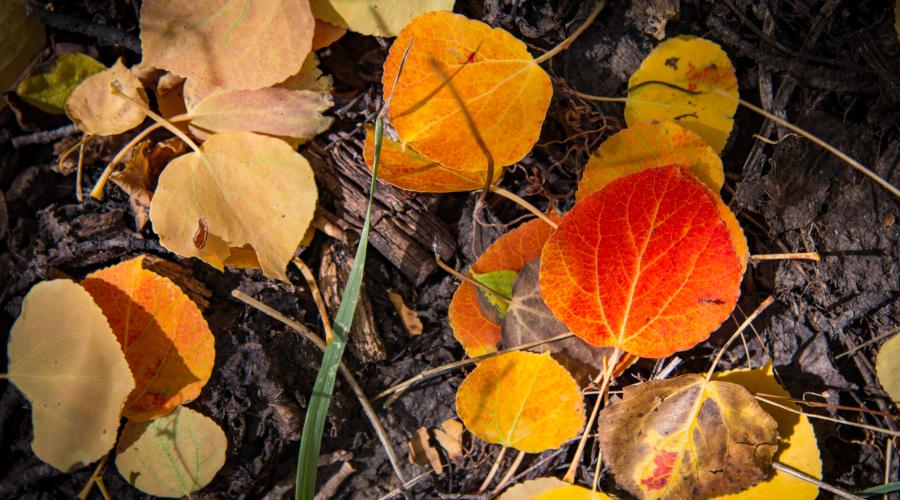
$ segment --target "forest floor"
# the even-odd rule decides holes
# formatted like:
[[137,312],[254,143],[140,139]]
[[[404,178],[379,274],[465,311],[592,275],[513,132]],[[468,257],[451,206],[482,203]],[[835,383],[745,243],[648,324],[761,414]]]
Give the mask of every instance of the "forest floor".
[[[629,76],[658,41],[654,25],[633,4],[674,4],[678,14],[664,26],[665,35],[700,35],[721,44],[736,66],[741,97],[782,115],[862,162],[894,185],[900,184],[900,55],[892,2],[813,0],[636,1],[613,0],[576,43],[546,65],[554,81],[554,96],[538,146],[503,178],[502,185],[541,207],[571,208],[580,173],[591,151],[624,124],[621,104],[586,102],[568,90],[604,96],[623,96]],[[900,229],[897,199],[813,144],[766,123],[756,114],[739,108],[730,142],[722,154],[727,174],[724,195],[745,230],[752,253],[819,251],[821,262],[788,261],[753,263],[746,273],[736,317],[694,349],[676,354],[682,361],[672,375],[706,370],[711,356],[748,312],[770,293],[778,299],[757,321],[745,345],[734,344],[723,359],[722,369],[761,364],[771,359],[783,384],[796,398],[812,393],[825,402],[897,413],[876,380],[873,366],[877,343],[840,357],[863,342],[896,328],[900,317]],[[11,138],[27,135],[8,110],[0,114],[0,341],[3,347],[26,292],[40,280],[62,276],[80,277],[133,255],[148,253],[179,263],[210,292],[205,315],[216,338],[216,361],[211,380],[191,407],[213,418],[227,433],[229,449],[225,468],[196,498],[287,498],[291,493],[301,429],[322,353],[283,325],[231,298],[236,288],[321,332],[318,314],[301,274],[291,269],[292,284],[266,279],[260,272],[228,269],[223,274],[196,260],[182,259],[164,250],[150,228],[137,232],[126,194],[112,186],[105,201],[75,201],[74,176],[56,172],[57,153],[77,138],[15,148]],[[471,264],[484,248],[525,212],[502,198],[490,197],[481,217],[492,224],[472,224],[472,210],[478,194],[412,195],[382,184],[379,191],[365,281],[364,329],[355,332],[345,359],[369,396],[424,370],[465,356],[449,327],[446,308],[458,283],[434,265],[434,252],[457,268]],[[363,124],[372,122],[381,104],[381,68],[391,41],[351,33],[319,53],[323,70],[335,78],[334,127],[300,149],[317,170],[322,216],[337,228],[330,237],[320,232],[301,257],[327,281],[347,268],[364,214],[368,175],[361,153]],[[320,486],[348,460],[354,468],[333,498],[377,498],[398,486],[384,450],[349,387],[339,378],[325,431]],[[31,453],[31,411],[23,395],[5,381],[0,382],[0,497],[57,498],[74,496],[88,480],[91,467],[63,475]],[[458,0],[455,11],[507,30],[537,50],[556,45],[582,21],[593,3],[576,0]],[[853,491],[884,482],[886,467],[897,481],[897,452],[887,465],[885,436],[817,420],[813,423],[823,458],[825,481]],[[464,368],[416,385],[389,407],[375,406],[410,479],[431,469],[406,462],[407,443],[414,432],[455,417],[454,394],[466,372]],[[500,448],[465,436],[463,456],[447,465],[442,475],[427,474],[410,489],[413,498],[460,498],[478,488]],[[134,1],[77,0],[58,8],[91,24],[108,25],[135,39],[138,29]],[[526,457],[515,480],[562,473],[575,451],[572,446]],[[93,46],[105,64],[122,56],[129,65],[140,61],[140,54],[60,29],[50,29],[53,40]],[[90,186],[120,144],[131,137],[121,137],[87,148],[85,185]],[[425,324],[421,336],[409,336],[387,293],[397,291]],[[109,466],[102,477],[114,498],[141,497]],[[642,360],[618,381],[621,386],[647,379],[657,361]],[[896,420],[844,412],[841,417],[896,429]],[[589,483],[597,453],[591,445],[577,477]],[[613,491],[608,473],[600,485]]]

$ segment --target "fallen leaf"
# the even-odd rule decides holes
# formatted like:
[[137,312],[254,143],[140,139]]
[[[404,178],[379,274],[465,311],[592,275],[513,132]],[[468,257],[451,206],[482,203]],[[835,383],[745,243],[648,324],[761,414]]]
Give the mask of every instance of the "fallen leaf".
[[[486,171],[483,165],[470,170],[457,169],[446,167],[421,155],[410,146],[392,140],[383,136],[378,176],[379,180],[408,191],[436,193],[459,192],[481,189],[486,185]],[[366,137],[364,147],[364,158],[369,169],[373,169],[374,153],[374,127],[366,124]],[[505,171],[502,167],[495,167],[492,183],[498,181]]]
[[436,448],[430,443],[430,439],[427,427],[419,427],[408,442],[409,459],[410,463],[424,466],[430,465],[437,475],[442,475],[443,471],[443,465],[441,462],[440,456]]
[[603,409],[599,418],[599,440],[604,459],[614,474],[617,484],[639,498],[701,498],[737,492],[766,479],[777,445],[777,423],[760,406],[745,388],[737,384],[719,381],[707,382],[703,375],[689,374],[670,379],[650,381],[625,387],[622,399]]
[[569,486],[569,483],[552,477],[543,477],[522,482],[513,486],[508,489],[500,496],[498,500],[532,500],[538,497],[540,494],[550,490],[562,487]]
[[525,352],[510,352],[481,361],[459,387],[456,398],[457,413],[468,430],[483,440],[530,453],[536,453],[559,447],[583,428],[585,419],[583,397],[576,382],[564,368],[547,354],[537,354]]
[[[678,36],[662,42],[648,55],[629,80],[628,96],[624,113],[626,122],[630,127],[639,122],[671,120],[703,137],[718,154],[723,150],[733,127],[738,95],[738,86],[734,68],[726,53],[715,43],[705,39],[691,36]],[[728,97],[715,93],[713,89],[727,93]]]
[[[170,72],[166,72],[159,77],[156,83],[155,90],[157,101],[161,116],[168,119],[188,112],[184,100],[184,85],[186,80],[182,77]],[[176,126],[184,126],[184,122],[177,122]]]
[[[8,0],[0,3],[0,26],[4,26],[0,33],[0,92],[4,91],[14,84],[20,75],[28,66],[32,59],[46,44],[45,35],[43,24],[25,13],[26,0]],[[0,100],[0,111],[6,107],[6,100]]]
[[549,307],[575,334],[593,345],[616,347],[641,357],[662,358],[694,346],[719,327],[732,311],[739,295],[743,270],[729,230],[720,218],[717,203],[718,196],[685,170],[673,166],[645,170],[616,180],[578,203],[562,220],[557,231],[549,238],[542,252],[540,276],[541,294]]
[[[530,151],[537,140],[552,96],[552,85],[548,75],[535,61],[523,43],[504,30],[448,12],[433,12],[416,17],[405,26],[390,49],[382,79],[385,99],[393,93],[388,115],[401,140],[429,159],[453,169],[486,171],[488,162],[467,120],[468,113],[483,140],[496,168],[516,163]],[[408,44],[415,39],[405,63],[404,72],[394,90],[394,82]]]
[[145,0],[142,4],[140,16],[140,29],[144,64],[158,67],[214,87],[238,90],[253,90],[271,86],[286,79],[298,71],[311,49],[315,23],[307,0],[274,0],[262,2],[234,2],[223,0],[201,0],[190,2],[173,2],[166,0]]
[[445,451],[448,457],[451,461],[463,456],[462,442],[462,438],[464,431],[464,426],[458,420],[452,419],[447,419],[441,425],[442,429],[434,428],[435,439]]
[[115,444],[122,408],[135,383],[124,355],[103,313],[85,289],[69,280],[53,280],[38,283],[29,292],[23,301],[21,313],[11,329],[8,350],[8,378],[31,401],[33,434],[32,449],[37,457],[64,473],[101,459]]
[[[450,325],[455,337],[465,349],[468,356],[474,357],[496,351],[496,347],[501,337],[501,328],[499,314],[481,305],[485,300],[481,291],[473,285],[463,282],[458,287],[451,300],[448,313]],[[518,271],[528,262],[540,256],[541,248],[554,230],[542,220],[536,219],[527,222],[511,230],[492,243],[471,267],[471,272],[482,274],[501,270]],[[553,214],[552,219],[559,221],[559,217]]]
[[[816,478],[822,479],[822,462],[814,430],[807,416],[798,414],[773,406],[767,406],[766,410],[777,422],[780,441],[778,450],[772,459]],[[773,498],[790,498],[794,500],[814,500],[820,492],[816,486],[780,470],[775,470],[772,475],[760,483],[736,494],[721,496],[718,500],[767,500]],[[714,373],[713,380],[737,383],[753,393],[764,393],[775,396],[790,397],[789,393],[775,380],[771,362],[762,367],[751,370],[743,369]],[[800,407],[789,401],[778,400],[779,403],[800,412]]]
[[140,256],[88,275],[81,283],[103,311],[124,352],[135,378],[136,386],[127,400],[123,415],[131,420],[146,421],[166,415],[179,405],[194,400],[210,377],[215,357],[214,338],[200,310],[174,282],[143,267],[144,256]]
[[113,172],[109,177],[113,182],[129,195],[130,205],[135,218],[137,230],[143,229],[149,219],[150,204],[162,169],[174,158],[184,153],[185,149],[184,143],[179,138],[173,138],[157,143],[147,139],[135,147],[132,157],[124,166],[122,170]]
[[311,44],[311,50],[315,51],[326,47],[334,43],[342,37],[347,31],[346,27],[337,26],[319,19],[315,19],[315,25],[314,32]]
[[389,298],[399,315],[408,334],[412,336],[417,336],[423,334],[423,325],[416,312],[408,307],[401,296],[395,292],[389,290],[388,294]]
[[67,99],[74,89],[85,79],[107,69],[104,65],[88,55],[79,53],[67,53],[57,56],[47,67],[32,74],[18,85],[16,92],[23,100],[47,113],[56,114],[65,114],[64,106]]
[[120,474],[127,482],[146,494],[168,498],[185,497],[207,485],[224,465],[227,442],[224,432],[213,420],[189,408],[179,406],[171,413],[161,418],[148,422],[127,421],[119,439],[115,463]]
[[485,273],[481,273],[471,272],[472,278],[477,282],[485,286],[495,293],[483,293],[485,299],[497,310],[499,318],[502,321],[508,309],[508,302],[512,297],[512,288],[517,276],[517,272],[510,270],[499,270]]
[[[256,259],[266,276],[288,281],[285,270],[303,238],[314,215],[317,193],[312,171],[306,159],[281,140],[247,132],[213,134],[201,147],[202,154],[188,153],[173,160],[162,173],[151,204],[150,218],[163,246],[176,254],[186,257],[196,256],[219,270],[233,263],[253,264]],[[208,234],[205,244],[199,247],[193,242],[198,230],[204,223]]]
[[310,4],[315,17],[335,25],[345,27],[362,34],[384,37],[395,37],[415,17],[430,11],[452,11],[455,0],[418,0],[414,1],[404,0],[311,0]]
[[120,59],[110,68],[87,78],[72,91],[64,106],[67,115],[85,134],[107,136],[119,134],[141,125],[146,116],[145,110],[128,99],[113,92],[113,84],[117,85],[123,94],[146,105],[148,101],[147,93],[139,79],[124,65]]
[[608,500],[613,498],[602,492],[591,490],[580,486],[567,484],[567,485],[545,491],[534,497],[534,500]]
[[649,122],[639,122],[624,129],[606,139],[588,160],[576,194],[576,200],[581,200],[617,178],[649,168],[660,167],[674,164],[685,168],[697,177],[716,193],[720,191],[724,181],[724,174],[722,162],[718,155],[706,142],[703,138],[691,131],[672,122],[653,123]]
[[900,335],[894,335],[887,340],[880,348],[876,360],[876,373],[880,383],[890,397],[895,402],[900,402]]

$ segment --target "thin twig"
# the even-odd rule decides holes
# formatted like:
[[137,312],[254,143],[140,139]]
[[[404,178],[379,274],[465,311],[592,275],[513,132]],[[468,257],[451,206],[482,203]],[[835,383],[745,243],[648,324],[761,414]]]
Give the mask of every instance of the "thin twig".
[[797,252],[794,253],[757,254],[750,255],[749,259],[753,261],[792,260],[809,260],[819,262],[820,260],[820,256],[818,252]]
[[886,333],[864,342],[849,350],[836,356],[835,359],[836,360],[854,353],[861,349],[878,341],[884,338],[889,337],[900,331],[900,327],[898,327]]
[[588,16],[574,32],[562,42],[534,60],[536,64],[540,64],[550,59],[570,46],[588,27],[605,7],[605,0],[599,0]]
[[862,498],[844,490],[831,485],[784,464],[779,462],[773,462],[772,467],[773,469],[784,472],[807,482],[825,490],[847,499],[856,500],[862,500]]
[[438,266],[446,272],[454,277],[458,280],[472,285],[486,293],[490,294],[510,306],[510,299],[501,295],[501,294],[482,283],[459,272],[451,267],[442,260],[438,254],[435,254],[435,260]]
[[76,198],[78,202],[84,202],[83,189],[83,165],[85,145],[87,140],[89,139],[89,135],[84,138],[79,145],[77,166],[76,169]]
[[520,450],[504,476],[501,479],[497,487],[494,488],[494,491],[501,489],[509,482],[520,466],[527,452]]
[[307,265],[300,257],[295,257],[293,260],[294,265],[299,269],[307,282],[312,297],[318,310],[325,334],[325,338],[326,344],[331,342],[333,336],[333,332],[327,309],[324,300],[311,269]]
[[480,495],[484,493],[496,474],[508,448],[509,446],[503,445],[500,450],[488,474],[479,488],[476,494]]
[[379,498],[379,500],[386,500],[394,496],[399,495],[419,482],[423,479],[433,474],[433,470],[429,470],[411,479],[397,488],[395,488]]
[[812,413],[808,413],[798,410],[789,407],[768,399],[757,394],[753,396],[758,400],[796,414],[804,415],[810,418],[815,418],[828,421],[835,423],[866,429],[875,432],[882,433],[897,437],[900,437],[900,431],[896,431],[879,427],[866,424],[858,423],[845,420]]
[[103,456],[95,468],[87,483],[78,494],[79,500],[83,500],[87,499],[94,484],[98,482],[98,480],[102,474],[102,471],[109,457],[108,453]]
[[558,228],[558,224],[551,219],[545,214],[522,198],[505,189],[495,185],[491,185],[490,190],[495,193],[510,200],[524,208],[551,226],[554,230]]
[[[401,469],[399,460],[383,427],[378,417],[362,389],[349,369],[341,361],[339,368],[346,381],[355,394],[387,454],[395,474],[403,485],[406,481]],[[236,289],[232,291],[232,296],[247,305],[278,321],[292,329],[324,352],[327,347],[326,342],[304,325],[284,315],[278,311],[240,291]]]

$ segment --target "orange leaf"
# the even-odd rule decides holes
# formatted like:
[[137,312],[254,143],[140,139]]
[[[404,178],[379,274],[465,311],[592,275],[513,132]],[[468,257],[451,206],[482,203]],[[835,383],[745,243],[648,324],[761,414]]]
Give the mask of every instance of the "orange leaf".
[[694,346],[719,326],[733,309],[739,296],[742,268],[728,229],[719,216],[715,194],[686,171],[676,165],[646,170],[618,179],[575,205],[545,245],[541,259],[540,287],[547,305],[575,334],[594,345],[615,346],[641,357],[661,358]]
[[141,421],[150,420],[165,415],[181,404],[195,399],[210,376],[214,360],[214,338],[199,309],[175,283],[142,267],[145,257],[141,256],[90,274],[81,284],[90,294],[103,311],[124,352],[137,384],[126,402],[124,416],[132,420]]
[[[503,30],[449,12],[432,12],[414,18],[401,32],[392,46],[384,65],[383,84],[385,98],[394,92],[389,111],[390,118],[402,141],[409,144],[426,157],[453,169],[484,170],[488,164],[465,115],[470,115],[496,166],[507,166],[521,160],[537,141],[552,95],[551,81],[527,50],[525,44]],[[412,38],[415,39],[395,91],[392,87],[405,51]]]
[[[486,171],[482,168],[471,170],[460,170],[446,167],[421,155],[408,145],[405,146],[384,136],[382,146],[378,176],[379,180],[409,191],[439,193],[469,191],[483,188],[486,183]],[[371,170],[373,166],[374,152],[374,127],[367,124],[364,148],[364,157],[367,165]],[[503,168],[495,165],[493,182],[498,181],[503,173]]]
[[315,51],[326,47],[334,43],[342,37],[347,32],[347,28],[334,25],[325,21],[319,19],[315,19],[315,27],[312,42],[312,50]]
[[456,395],[457,412],[465,425],[473,434],[486,441],[511,447],[530,453],[536,453],[561,446],[566,440],[575,436],[582,428],[585,420],[583,398],[579,387],[569,373],[547,354],[537,354],[525,352],[511,352],[481,361],[462,383]]
[[[501,328],[499,320],[490,310],[486,311],[482,307],[478,289],[469,283],[461,283],[451,301],[448,312],[450,324],[455,336],[465,349],[468,356],[473,357],[497,351],[496,347],[501,337]],[[534,219],[515,228],[500,237],[488,247],[478,260],[471,267],[470,271],[481,274],[504,270],[518,271],[528,262],[539,257],[543,246],[554,230],[542,220]],[[551,215],[552,220],[559,221],[559,216]]]

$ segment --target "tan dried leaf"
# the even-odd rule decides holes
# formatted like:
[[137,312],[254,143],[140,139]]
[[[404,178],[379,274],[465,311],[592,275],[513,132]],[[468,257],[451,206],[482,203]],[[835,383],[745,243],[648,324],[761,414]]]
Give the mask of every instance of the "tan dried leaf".
[[141,230],[149,219],[150,203],[162,169],[174,158],[184,153],[185,149],[184,143],[179,138],[172,138],[158,143],[148,140],[139,143],[135,148],[132,158],[127,162],[122,170],[114,172],[110,177],[113,182],[129,195],[131,208],[134,215],[137,229]]
[[423,325],[416,312],[407,306],[401,296],[395,292],[389,290],[388,295],[390,300],[401,318],[405,329],[412,336],[417,336],[423,334]]
[[[119,59],[111,68],[87,78],[74,90],[65,103],[65,110],[70,119],[86,134],[108,136],[122,133],[140,125],[146,117],[145,108],[148,102],[147,94],[140,80]],[[130,100],[113,92],[113,84],[124,94],[134,100],[144,103],[145,107],[138,106]]]
[[446,453],[450,460],[454,460],[462,456],[463,452],[462,445],[462,437],[465,429],[462,423],[455,419],[447,419],[441,425],[442,429],[434,428],[435,438]]
[[408,443],[409,457],[410,463],[421,465],[430,465],[439,476],[443,473],[443,465],[441,462],[440,456],[436,448],[431,444],[428,429],[423,426],[416,430]]

